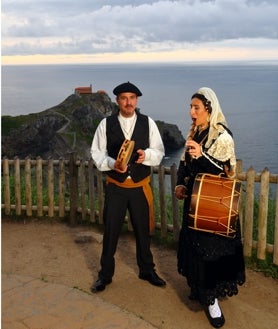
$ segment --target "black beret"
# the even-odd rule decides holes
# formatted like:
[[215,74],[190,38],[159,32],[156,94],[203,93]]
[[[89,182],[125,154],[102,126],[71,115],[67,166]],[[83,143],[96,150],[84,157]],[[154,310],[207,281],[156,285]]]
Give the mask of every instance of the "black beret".
[[128,81],[129,82],[123,83],[114,88],[113,93],[118,96],[121,93],[125,93],[127,92],[134,93],[138,96],[142,96],[142,94],[140,90],[133,84]]

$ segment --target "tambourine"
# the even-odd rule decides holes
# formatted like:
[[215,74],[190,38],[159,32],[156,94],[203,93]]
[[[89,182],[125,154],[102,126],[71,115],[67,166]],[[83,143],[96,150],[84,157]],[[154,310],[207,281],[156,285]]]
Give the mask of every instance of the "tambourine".
[[119,165],[122,170],[125,168],[129,161],[131,157],[133,150],[134,150],[135,142],[131,140],[129,140],[125,139],[121,147],[117,157],[117,161],[119,162]]

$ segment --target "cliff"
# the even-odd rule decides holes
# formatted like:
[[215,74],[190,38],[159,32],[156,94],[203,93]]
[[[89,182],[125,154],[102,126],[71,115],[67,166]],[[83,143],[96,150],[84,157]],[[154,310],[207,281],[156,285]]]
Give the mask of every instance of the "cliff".
[[[117,108],[106,93],[93,93],[86,95],[71,95],[58,105],[39,113],[19,116],[15,117],[7,116],[2,116],[2,137],[1,141],[2,151],[2,155],[11,158],[17,156],[22,159],[28,156],[35,158],[39,156],[45,159],[50,157],[54,159],[64,158],[68,158],[69,152],[75,151],[80,158],[86,159],[90,159],[90,148],[94,133],[99,122],[105,117],[111,115]],[[184,143],[184,138],[176,125],[165,123],[161,121],[156,121],[165,146],[166,152],[181,148]]]

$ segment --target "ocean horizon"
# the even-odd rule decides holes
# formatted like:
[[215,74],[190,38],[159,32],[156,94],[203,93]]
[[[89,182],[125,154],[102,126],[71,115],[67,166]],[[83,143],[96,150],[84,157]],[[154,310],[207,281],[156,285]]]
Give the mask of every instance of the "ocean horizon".
[[[112,92],[115,86],[123,82],[129,81],[137,85],[144,95],[139,98],[138,105],[142,113],[146,114],[154,119],[177,125],[185,137],[191,123],[189,113],[190,96],[201,87],[210,87],[216,92],[228,124],[234,135],[236,155],[238,159],[242,159],[244,171],[251,166],[257,171],[261,171],[266,167],[274,174],[278,174],[278,135],[276,126],[278,121],[278,61],[266,62],[201,63],[167,63],[145,64],[141,63],[133,64],[88,64],[26,65],[2,66],[1,115],[10,115],[15,116],[41,112],[63,102],[69,95],[73,94],[76,87],[92,85],[93,91],[105,90],[113,102],[115,98]],[[181,150],[166,155],[163,163],[167,166],[178,162]]]

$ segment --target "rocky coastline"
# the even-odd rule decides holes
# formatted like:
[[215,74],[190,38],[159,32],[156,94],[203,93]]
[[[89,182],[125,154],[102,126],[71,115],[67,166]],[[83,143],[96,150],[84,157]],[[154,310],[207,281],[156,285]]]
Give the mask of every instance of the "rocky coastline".
[[[16,157],[23,159],[27,157],[34,158],[39,156],[44,159],[51,158],[56,159],[63,158],[67,159],[70,152],[75,152],[79,158],[86,159],[90,159],[90,147],[94,133],[99,122],[105,117],[110,115],[117,110],[117,105],[111,101],[110,97],[104,92],[98,92],[94,93],[81,95],[77,94],[73,94],[68,97],[61,103],[44,111],[34,114],[23,115],[14,117],[8,116],[2,116],[2,137],[1,141],[2,151],[2,157],[12,158]],[[176,125],[160,121],[156,121],[165,146],[166,152],[169,152],[180,149],[184,144],[184,137]]]

